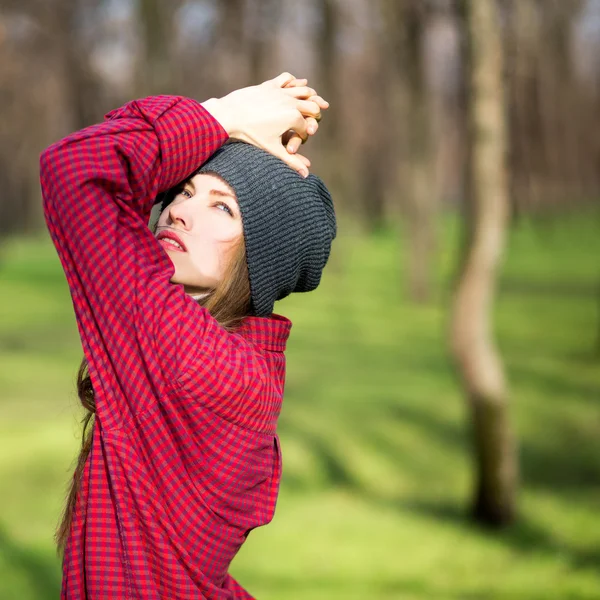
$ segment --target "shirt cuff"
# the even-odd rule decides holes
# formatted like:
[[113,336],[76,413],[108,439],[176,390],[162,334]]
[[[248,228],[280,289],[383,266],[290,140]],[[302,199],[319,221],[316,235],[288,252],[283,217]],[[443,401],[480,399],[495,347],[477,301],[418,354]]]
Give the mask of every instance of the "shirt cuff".
[[221,146],[228,140],[229,136],[226,131],[217,119],[197,101],[190,98],[181,97],[178,101],[160,115],[154,122],[154,128],[158,138],[161,152],[161,173],[159,183],[159,192],[163,192],[182,181],[199,167]]

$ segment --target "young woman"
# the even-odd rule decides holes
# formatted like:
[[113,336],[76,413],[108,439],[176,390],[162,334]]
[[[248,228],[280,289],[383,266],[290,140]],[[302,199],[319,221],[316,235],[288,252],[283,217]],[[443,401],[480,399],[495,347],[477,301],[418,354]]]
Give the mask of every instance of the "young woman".
[[[45,219],[69,284],[85,357],[78,373],[78,393],[86,410],[83,444],[57,537],[59,551],[64,550],[62,599],[224,599],[253,598],[227,573],[230,563],[252,529],[268,523],[273,517],[281,473],[281,454],[276,429],[285,383],[285,349],[292,322],[272,311],[275,300],[317,288],[337,231],[332,199],[321,179],[307,172],[308,160],[297,153],[300,143],[315,132],[320,113],[328,104],[305,82],[285,72],[277,78],[203,103],[179,96],[159,96],[133,101],[107,114],[103,122],[74,133],[47,148],[39,158]],[[147,226],[153,204],[161,202],[161,212],[153,229]]]

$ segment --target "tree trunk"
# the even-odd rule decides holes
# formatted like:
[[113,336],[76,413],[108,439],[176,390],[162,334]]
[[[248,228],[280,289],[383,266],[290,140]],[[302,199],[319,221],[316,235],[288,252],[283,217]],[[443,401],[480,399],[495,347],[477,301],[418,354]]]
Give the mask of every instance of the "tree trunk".
[[332,191],[345,198],[350,209],[355,214],[359,213],[360,207],[353,189],[349,186],[347,173],[350,155],[342,125],[344,124],[340,115],[344,102],[340,86],[340,73],[342,69],[338,47],[336,42],[341,25],[341,17],[338,4],[332,0],[320,0],[317,4],[319,12],[319,25],[317,29],[315,40],[316,55],[318,59],[315,65],[316,87],[320,95],[330,102],[331,106],[336,108],[326,114],[318,134],[321,138],[314,150],[315,159],[314,164],[326,164]]
[[597,304],[598,308],[598,312],[597,331],[596,336],[595,349],[596,355],[600,357],[600,285],[598,288],[598,298],[597,296],[598,302]]
[[419,0],[382,0],[381,5],[387,39],[387,60],[393,60],[389,73],[396,80],[391,85],[400,113],[397,117],[400,125],[397,140],[402,146],[400,187],[402,191],[407,242],[407,276],[409,297],[416,302],[427,302],[431,299],[433,284],[433,266],[436,243],[436,219],[438,203],[435,181],[435,169],[432,121],[433,117],[429,88],[427,83],[425,57],[425,36],[429,12],[426,4]]
[[279,30],[284,4],[278,0],[261,0],[252,5],[248,15],[247,32],[247,51],[249,59],[249,79],[252,84],[257,84],[276,75],[272,60],[274,52],[274,44]]
[[137,73],[136,89],[136,96],[141,96],[173,93],[172,89],[175,77],[176,66],[171,59],[171,41],[174,34],[173,29],[173,14],[177,3],[166,3],[162,0],[137,0],[137,12],[140,28],[142,52]]
[[454,300],[451,331],[452,351],[462,378],[471,408],[476,469],[476,482],[473,501],[473,516],[486,524],[507,525],[515,516],[518,472],[516,444],[509,418],[508,395],[502,363],[491,334],[491,311],[509,211],[509,202],[506,151],[507,126],[503,93],[503,57],[496,0],[465,0],[468,47],[469,99],[468,113],[469,121],[468,230],[468,241]]
[[435,169],[433,157],[432,123],[432,114],[425,70],[425,32],[427,13],[421,2],[413,0],[405,3],[404,18],[405,59],[403,65],[408,83],[407,112],[405,122],[407,129],[408,154],[410,158],[407,165],[408,184],[407,188],[408,248],[408,289],[411,299],[416,302],[426,302],[430,300],[432,292],[433,262],[435,251],[435,219],[437,211],[437,201],[435,189]]
[[79,30],[78,21],[86,7],[82,3],[71,0],[62,0],[54,3],[54,10],[49,13],[53,19],[47,24],[53,28],[57,54],[59,58],[63,77],[63,84],[64,94],[70,120],[69,129],[74,131],[95,123],[97,117],[100,92],[100,85],[94,73],[90,63],[90,48]]

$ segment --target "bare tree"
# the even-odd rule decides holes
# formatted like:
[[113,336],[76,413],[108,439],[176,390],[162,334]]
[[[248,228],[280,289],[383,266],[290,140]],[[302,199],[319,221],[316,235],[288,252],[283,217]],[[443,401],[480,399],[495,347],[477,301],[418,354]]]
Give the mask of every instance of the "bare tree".
[[595,351],[597,356],[600,356],[600,287],[599,285],[598,300],[597,304],[598,308],[598,313],[597,330],[595,347]]
[[520,212],[544,211],[561,206],[572,206],[597,193],[598,185],[597,169],[591,159],[597,136],[590,123],[595,121],[596,108],[594,104],[592,86],[586,84],[577,72],[574,48],[574,23],[585,3],[578,0],[563,2],[559,0],[503,0],[507,20],[507,80],[510,96],[511,160],[512,194],[515,206]]
[[4,0],[0,17],[0,87],[3,92],[0,98],[0,106],[3,116],[0,135],[0,182],[3,192],[0,196],[0,232],[13,233],[24,230],[36,231],[43,227],[43,217],[39,200],[39,167],[36,160],[32,160],[47,141],[89,124],[96,118],[98,102],[102,95],[99,83],[91,64],[91,40],[85,27],[86,18],[96,10],[102,0],[57,0],[21,2],[14,0]]
[[391,62],[390,74],[395,80],[392,92],[396,97],[394,102],[398,110],[396,117],[398,134],[397,139],[402,145],[399,189],[403,195],[403,206],[407,224],[408,291],[414,301],[426,301],[430,298],[432,289],[432,265],[435,248],[435,218],[437,211],[437,202],[435,182],[434,149],[430,95],[426,77],[425,38],[429,8],[428,3],[417,0],[383,0],[381,5],[387,39],[387,60]]
[[329,101],[331,105],[339,108],[327,115],[320,127],[321,142],[315,150],[316,157],[326,163],[329,172],[332,187],[353,203],[355,199],[354,194],[349,194],[349,189],[344,172],[347,168],[348,155],[347,148],[343,142],[343,136],[350,134],[342,128],[343,120],[341,113],[348,104],[343,96],[340,81],[339,74],[342,67],[337,41],[341,27],[342,16],[338,4],[335,0],[319,0],[317,4],[318,22],[314,43],[318,61],[316,65],[316,87],[321,95]]
[[451,326],[451,347],[463,381],[472,415],[476,469],[476,483],[473,504],[473,513],[476,519],[489,524],[504,525],[515,517],[518,471],[516,443],[509,417],[507,385],[501,360],[491,333],[491,314],[498,268],[505,241],[505,233],[509,211],[508,181],[506,164],[507,126],[503,93],[503,54],[496,0],[464,0],[469,68],[469,172],[468,176],[467,243],[460,276],[455,294]]
[[140,36],[141,50],[136,84],[137,90],[136,95],[141,96],[156,94],[167,94],[172,93],[178,69],[173,57],[174,17],[175,13],[181,3],[181,0],[173,0],[169,2],[162,0],[137,0],[137,20],[140,26]]
[[284,3],[279,0],[254,0],[246,5],[247,38],[250,78],[250,82],[259,82],[273,76],[270,62],[273,52],[273,40],[280,24],[284,7]]

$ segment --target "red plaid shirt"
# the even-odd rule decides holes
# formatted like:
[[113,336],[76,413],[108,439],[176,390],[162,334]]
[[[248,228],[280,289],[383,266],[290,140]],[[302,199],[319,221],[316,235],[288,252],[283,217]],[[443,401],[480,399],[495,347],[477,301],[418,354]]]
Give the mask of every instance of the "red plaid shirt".
[[229,138],[223,128],[197,101],[179,96],[159,96],[133,101],[107,114],[104,121],[72,134],[45,149],[40,158],[44,216],[70,287],[76,319],[95,394],[96,412],[92,449],[87,462],[63,562],[62,599],[219,599],[252,598],[228,574],[228,567],[252,528],[267,524],[273,517],[280,480],[281,458],[276,427],[285,384],[285,347],[292,323],[283,316],[247,317],[238,333],[228,333],[180,285],[170,283],[175,267],[147,225],[156,194],[182,181]]

